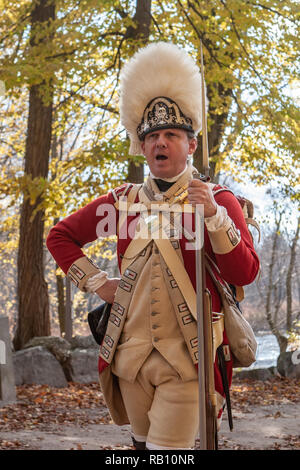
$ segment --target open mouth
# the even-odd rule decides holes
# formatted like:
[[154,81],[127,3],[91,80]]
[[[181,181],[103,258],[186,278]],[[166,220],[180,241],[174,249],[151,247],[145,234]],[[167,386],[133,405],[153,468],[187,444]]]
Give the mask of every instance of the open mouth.
[[164,155],[157,155],[156,158],[156,160],[167,160],[168,157]]

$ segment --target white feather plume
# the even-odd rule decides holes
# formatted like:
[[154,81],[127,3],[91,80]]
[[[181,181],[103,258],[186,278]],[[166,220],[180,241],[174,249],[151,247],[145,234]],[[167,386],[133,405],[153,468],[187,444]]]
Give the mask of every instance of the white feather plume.
[[136,130],[141,121],[145,107],[154,97],[165,96],[175,101],[185,115],[192,119],[193,127],[196,135],[201,129],[201,76],[198,66],[186,51],[171,43],[160,42],[149,45],[137,52],[122,69],[120,89],[120,118],[129,135],[131,141],[130,154],[141,154],[140,142],[137,135]]

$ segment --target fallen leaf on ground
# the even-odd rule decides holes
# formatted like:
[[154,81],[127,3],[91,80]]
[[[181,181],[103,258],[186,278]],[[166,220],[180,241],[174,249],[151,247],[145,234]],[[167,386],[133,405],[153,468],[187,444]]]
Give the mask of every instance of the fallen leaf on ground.
[[[79,426],[84,428],[92,424],[108,424],[112,423],[110,416],[104,402],[103,397],[98,383],[89,384],[87,385],[70,382],[66,388],[59,389],[45,385],[23,385],[17,387],[17,403],[5,406],[0,409],[0,432],[6,432],[28,430],[34,430],[51,432],[52,429],[57,429],[57,425]],[[295,379],[288,379],[277,377],[264,382],[247,379],[239,380],[234,378],[231,390],[231,399],[233,412],[240,413],[251,412],[251,407],[284,403],[295,403],[300,401],[300,381]],[[34,449],[34,446],[23,442],[19,439],[7,440],[0,438],[0,450],[27,449]],[[300,449],[300,436],[285,436],[283,445],[275,441],[272,449]],[[230,439],[225,439],[220,436],[220,449],[242,449],[243,447],[233,443]],[[117,446],[99,446],[99,449],[109,449],[128,450],[132,447],[116,445]],[[73,450],[84,450],[84,444],[78,444]],[[272,416],[279,418],[280,414],[276,413]]]

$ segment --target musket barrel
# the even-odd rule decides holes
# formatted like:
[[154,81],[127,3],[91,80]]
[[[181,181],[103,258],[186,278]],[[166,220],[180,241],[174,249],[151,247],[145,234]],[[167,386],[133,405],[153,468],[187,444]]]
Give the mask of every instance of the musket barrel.
[[198,374],[199,396],[199,430],[200,450],[207,450],[207,435],[206,424],[207,420],[206,411],[206,396],[205,392],[206,386],[205,381],[205,370],[204,331],[204,305],[203,276],[202,253],[201,253],[204,240],[203,236],[204,234],[204,220],[202,211],[200,207],[196,207],[195,214],[196,240],[195,252],[196,270],[196,282],[197,304],[197,329],[198,351]]
[[[203,207],[197,206],[195,212],[196,251],[195,255],[196,267],[197,320],[198,350],[198,371],[199,393],[199,428],[200,450],[212,449],[216,449],[217,445],[216,420],[216,410],[214,384],[214,363],[212,341],[213,343],[212,330],[212,323],[211,310],[205,301],[205,280],[204,257],[204,216]],[[202,104],[202,166],[205,177],[209,178],[209,155],[206,111],[206,96],[204,73],[203,52],[202,41],[200,41]]]

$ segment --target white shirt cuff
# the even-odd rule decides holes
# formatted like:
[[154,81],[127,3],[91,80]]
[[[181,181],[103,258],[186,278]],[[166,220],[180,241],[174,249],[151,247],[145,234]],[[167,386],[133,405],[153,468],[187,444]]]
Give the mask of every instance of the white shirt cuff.
[[91,293],[95,293],[99,287],[100,288],[103,284],[104,285],[107,280],[108,274],[108,273],[104,271],[100,271],[100,272],[93,276],[88,279],[85,285],[86,291]]
[[216,214],[210,217],[204,218],[207,230],[211,232],[219,230],[219,229],[224,227],[228,222],[228,216],[226,208],[223,206],[217,205],[217,210]]

